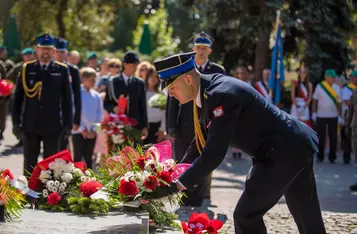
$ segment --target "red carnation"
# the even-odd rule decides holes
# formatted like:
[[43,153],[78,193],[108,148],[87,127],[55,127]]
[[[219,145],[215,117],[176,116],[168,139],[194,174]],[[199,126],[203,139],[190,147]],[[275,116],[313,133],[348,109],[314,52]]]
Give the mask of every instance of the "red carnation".
[[218,230],[221,229],[224,223],[222,221],[214,219],[215,220],[211,220],[211,222],[204,228],[206,229],[208,233],[213,234],[219,233],[218,232]]
[[154,164],[152,163],[151,162],[150,166],[153,172],[156,173],[157,173],[157,170]]
[[14,180],[14,177],[12,173],[9,169],[4,169],[6,170],[3,170],[1,174],[2,174],[2,177],[6,178],[8,176],[10,180]]
[[59,194],[57,193],[59,192],[57,192],[50,194],[48,197],[48,204],[53,205],[57,205],[61,200],[61,198]]
[[166,185],[165,183],[161,182],[160,181],[160,186],[163,187],[167,186],[168,183],[169,184],[173,183],[172,182],[172,180],[170,172],[167,171],[163,171],[158,174],[158,178],[159,178],[167,183]]
[[87,181],[80,184],[80,190],[85,197],[89,197],[103,187],[103,186],[100,182],[91,180],[93,181]]
[[143,170],[145,166],[145,157],[141,157],[137,159],[136,158],[136,162],[139,167]]
[[127,196],[136,195],[138,193],[138,189],[136,185],[135,181],[129,180],[131,181],[125,181],[125,179],[122,179],[120,182],[119,189],[119,193],[120,193]]
[[158,181],[156,177],[151,175],[144,181],[144,186],[148,189],[154,191],[158,184]]

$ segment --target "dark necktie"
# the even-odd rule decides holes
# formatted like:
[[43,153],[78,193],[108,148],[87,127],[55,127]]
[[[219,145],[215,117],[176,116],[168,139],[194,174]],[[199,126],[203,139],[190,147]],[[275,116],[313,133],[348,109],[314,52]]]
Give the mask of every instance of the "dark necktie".
[[202,73],[202,69],[203,70],[201,65],[198,69],[200,73]]
[[45,64],[43,65],[42,66],[42,70],[44,73],[47,69],[47,65]]

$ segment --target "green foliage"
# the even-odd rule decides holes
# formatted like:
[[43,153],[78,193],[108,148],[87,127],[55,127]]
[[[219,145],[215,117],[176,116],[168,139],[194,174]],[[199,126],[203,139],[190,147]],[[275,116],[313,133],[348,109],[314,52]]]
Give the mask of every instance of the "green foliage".
[[102,199],[91,199],[87,197],[68,197],[67,199],[69,206],[69,208],[73,213],[78,214],[84,214],[89,215],[87,214],[100,215],[104,215],[108,213],[110,207],[110,203]]
[[163,204],[160,202],[150,201],[148,204],[142,205],[143,210],[147,211],[148,212],[150,217],[154,222],[163,226],[171,227],[175,228],[179,230],[181,229],[181,226],[176,223],[175,220],[178,220],[178,215],[165,211]]
[[167,12],[165,8],[164,0],[161,0],[159,9],[157,9],[155,14],[153,14],[147,18],[143,15],[139,18],[138,23],[136,29],[133,33],[133,41],[136,48],[139,46],[141,38],[143,31],[143,24],[147,22],[149,26],[152,38],[152,46],[153,50],[152,55],[153,58],[157,58],[162,56],[166,56],[175,53],[177,50],[177,45],[176,41],[172,37],[173,31],[172,27],[168,25],[168,19],[167,21],[168,16]]

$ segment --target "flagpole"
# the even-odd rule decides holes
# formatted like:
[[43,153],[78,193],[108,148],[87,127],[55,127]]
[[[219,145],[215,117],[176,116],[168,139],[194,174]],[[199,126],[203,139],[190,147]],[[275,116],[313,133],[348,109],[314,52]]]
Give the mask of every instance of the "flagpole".
[[[281,11],[279,8],[276,12],[276,21],[274,33],[276,38],[275,37],[275,42],[277,39],[277,33],[280,22],[280,19]],[[274,96],[276,89],[276,84],[277,80],[275,76],[275,74],[273,74],[274,78],[272,79],[274,80],[273,85],[273,89],[270,90],[271,96],[274,104],[275,100],[274,102],[275,97]]]

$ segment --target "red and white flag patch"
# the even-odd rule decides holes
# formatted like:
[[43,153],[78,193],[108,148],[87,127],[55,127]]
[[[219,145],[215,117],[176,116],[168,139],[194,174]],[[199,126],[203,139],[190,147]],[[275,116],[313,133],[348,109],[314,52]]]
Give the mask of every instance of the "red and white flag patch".
[[213,111],[213,114],[215,118],[217,118],[224,115],[224,111],[222,106],[220,106],[216,107]]

